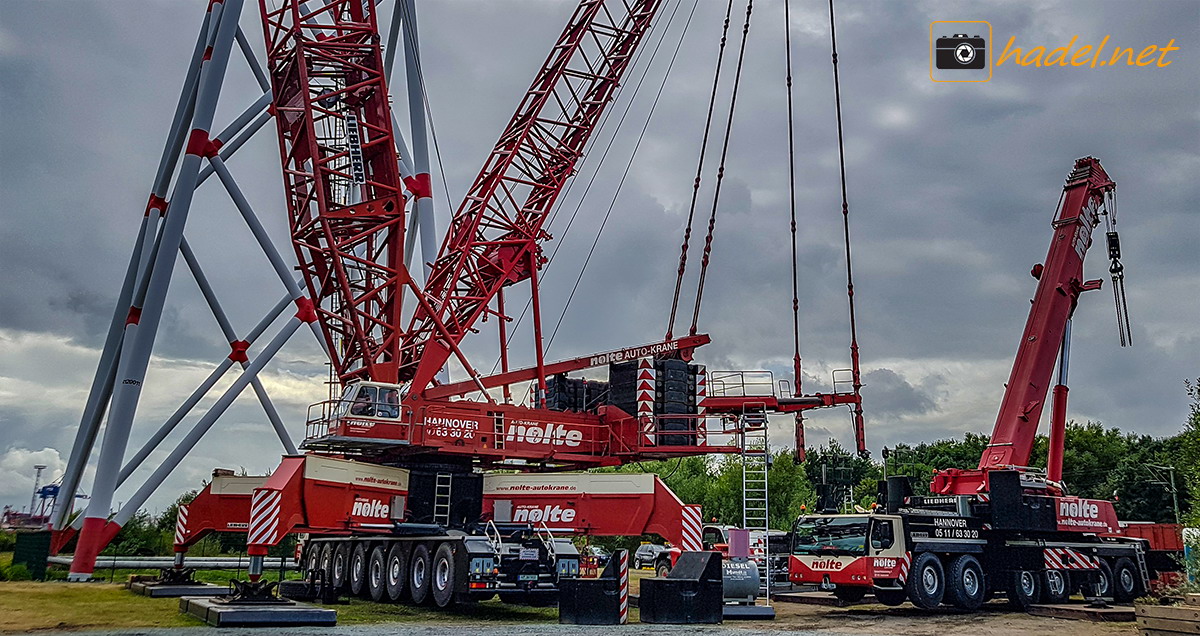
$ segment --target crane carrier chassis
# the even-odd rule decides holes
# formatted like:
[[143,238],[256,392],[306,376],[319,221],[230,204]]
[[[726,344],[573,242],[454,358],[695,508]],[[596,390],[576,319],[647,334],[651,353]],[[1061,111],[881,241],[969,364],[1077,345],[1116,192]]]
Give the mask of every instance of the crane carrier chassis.
[[1030,478],[1020,471],[989,471],[989,492],[974,495],[912,496],[906,477],[890,477],[880,497],[888,503],[877,513],[850,515],[810,515],[799,518],[794,526],[788,578],[795,584],[814,584],[846,601],[859,601],[870,591],[883,605],[898,605],[907,600],[925,610],[943,603],[965,610],[976,610],[997,591],[1004,593],[1013,605],[1025,609],[1035,603],[1062,603],[1076,591],[1125,603],[1147,592],[1152,578],[1177,568],[1165,547],[1140,536],[1118,522],[1110,501],[1029,494]]
[[[580,554],[568,537],[579,534],[622,536],[655,533],[689,550],[700,550],[701,507],[683,504],[655,475],[621,473],[491,474],[438,479],[404,469],[311,455],[285,457],[280,467],[269,477],[244,477],[217,470],[211,483],[190,503],[179,508],[175,540],[176,570],[182,570],[187,549],[213,531],[246,532],[249,546],[273,544],[289,532],[301,533],[294,557],[307,579],[336,593],[347,592],[377,601],[431,603],[441,607],[499,596],[504,601],[535,604],[556,602],[559,578],[580,575]],[[429,519],[413,511],[431,510],[441,518]]]

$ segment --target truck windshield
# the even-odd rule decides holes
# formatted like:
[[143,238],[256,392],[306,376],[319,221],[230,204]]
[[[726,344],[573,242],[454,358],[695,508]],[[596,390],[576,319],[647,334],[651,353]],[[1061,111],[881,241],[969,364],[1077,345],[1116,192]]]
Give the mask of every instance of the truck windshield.
[[804,555],[850,555],[857,556],[865,554],[865,540],[867,535],[868,519],[860,517],[806,517],[798,520],[794,527],[793,554]]

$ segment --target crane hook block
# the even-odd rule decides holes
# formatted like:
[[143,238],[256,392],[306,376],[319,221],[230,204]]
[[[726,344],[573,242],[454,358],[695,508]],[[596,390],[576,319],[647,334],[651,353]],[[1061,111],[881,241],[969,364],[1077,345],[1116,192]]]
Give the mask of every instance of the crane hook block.
[[1119,236],[1116,231],[1106,232],[1109,259],[1116,260],[1121,258],[1121,253]]

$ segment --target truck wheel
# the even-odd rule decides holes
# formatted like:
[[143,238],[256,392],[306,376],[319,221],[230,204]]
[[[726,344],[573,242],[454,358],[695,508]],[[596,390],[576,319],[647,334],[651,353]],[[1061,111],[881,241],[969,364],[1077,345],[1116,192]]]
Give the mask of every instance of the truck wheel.
[[901,605],[908,598],[907,591],[903,589],[874,589],[873,592],[878,602],[886,606],[893,607]]
[[1120,557],[1115,562],[1111,570],[1112,592],[1114,600],[1119,603],[1127,603],[1132,601],[1143,594],[1141,577],[1133,561],[1127,557]]
[[1114,580],[1112,568],[1104,558],[1099,558],[1099,572],[1096,579],[1097,580],[1095,591],[1096,595],[1103,598],[1113,598]]
[[343,590],[347,585],[351,546],[349,541],[338,541],[335,546],[332,553],[330,563],[330,573],[329,575],[331,584],[335,590]]
[[671,565],[669,559],[664,559],[658,561],[655,565],[655,576],[659,578],[664,578],[668,576],[671,570]]
[[840,601],[848,605],[857,604],[866,596],[867,589],[859,587],[837,587],[833,592],[834,596]]
[[908,582],[908,592],[909,600],[916,606],[923,609],[934,609],[942,602],[945,592],[945,574],[943,566],[935,554],[926,552],[918,554],[913,561],[912,572]]
[[1017,570],[1012,573],[1007,592],[1009,603],[1014,607],[1022,611],[1027,611],[1031,605],[1037,602],[1041,585],[1038,573],[1026,570]]
[[387,552],[383,573],[385,586],[388,599],[392,602],[400,602],[407,588],[408,574],[408,562],[403,543],[395,542]]
[[431,585],[431,559],[428,545],[421,543],[414,548],[409,565],[409,590],[414,604],[420,605],[425,603],[428,599]]
[[948,590],[950,603],[960,609],[973,611],[979,609],[984,602],[985,590],[985,582],[981,566],[976,558],[967,554],[959,556],[952,561],[948,575]]
[[383,543],[372,549],[368,558],[366,587],[369,598],[376,602],[382,602],[387,592],[385,578],[386,560]]
[[320,560],[322,544],[310,542],[306,547],[305,560],[305,570],[304,575],[306,579],[310,579],[313,575],[320,567]]
[[321,571],[321,580],[323,584],[329,584],[331,571],[332,557],[334,547],[331,542],[327,542],[322,545],[320,553],[318,569]]
[[351,555],[348,571],[348,582],[351,593],[357,596],[363,596],[366,592],[366,588],[369,553],[368,542],[361,541],[356,543]]
[[1049,604],[1059,604],[1064,603],[1069,599],[1070,593],[1070,581],[1067,572],[1060,570],[1046,570],[1043,577],[1042,586],[1041,602]]
[[457,583],[456,578],[457,570],[455,560],[455,552],[449,542],[443,542],[437,548],[433,556],[430,580],[432,595],[435,604],[440,608],[445,608],[454,604]]

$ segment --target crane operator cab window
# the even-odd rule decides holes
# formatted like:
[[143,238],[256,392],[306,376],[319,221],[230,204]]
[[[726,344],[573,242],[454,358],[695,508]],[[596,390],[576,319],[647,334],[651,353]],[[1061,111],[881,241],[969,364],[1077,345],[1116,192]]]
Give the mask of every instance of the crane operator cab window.
[[399,417],[400,412],[399,397],[399,388],[391,386],[380,386],[359,384],[348,385],[344,390],[337,411],[340,416],[354,416],[395,419]]
[[358,387],[351,387],[348,393],[353,393],[353,397],[350,399],[348,411],[350,415],[367,416],[375,416],[377,409],[377,388],[372,386],[360,386]]
[[392,388],[380,388],[380,402],[377,409],[377,416],[387,418],[397,418],[399,415],[399,402],[398,389]]
[[869,520],[866,516],[847,516],[801,517],[794,526],[792,552],[796,555],[834,556],[840,555],[853,556],[864,556]]

